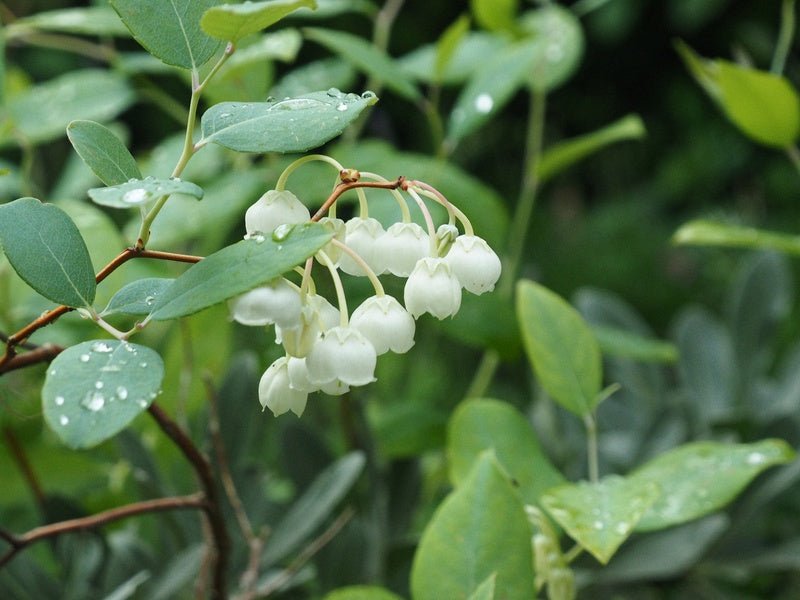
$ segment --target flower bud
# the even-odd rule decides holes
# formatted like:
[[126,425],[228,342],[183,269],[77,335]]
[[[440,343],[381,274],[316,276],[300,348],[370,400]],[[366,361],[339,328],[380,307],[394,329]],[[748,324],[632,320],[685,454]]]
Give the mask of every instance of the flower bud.
[[441,320],[457,313],[461,303],[461,284],[452,272],[448,263],[442,258],[425,257],[418,262],[406,283],[404,291],[404,298],[406,309],[416,318],[427,312]]
[[497,255],[482,238],[472,235],[461,235],[456,239],[445,258],[463,287],[474,294],[479,295],[488,291],[492,291],[501,273],[501,261]]
[[274,323],[283,328],[297,327],[300,323],[301,307],[300,294],[284,279],[280,277],[271,281],[264,286],[256,288],[230,300],[229,305],[233,319],[241,324],[251,326],[262,326]]
[[304,411],[307,401],[308,392],[291,388],[288,369],[288,357],[281,357],[271,364],[261,377],[258,390],[260,403],[264,409],[269,408],[276,417],[291,410],[299,417]]
[[408,223],[398,222],[390,226],[376,242],[376,255],[380,256],[386,270],[397,276],[408,277],[412,271],[418,260],[430,254],[430,242],[429,237],[421,226],[415,223]]
[[362,333],[374,347],[378,355],[384,354],[390,350],[396,353],[406,353],[414,344],[415,322],[413,318],[396,299],[387,295],[382,296],[373,296],[367,299],[353,311],[350,320],[350,325]]
[[444,256],[457,238],[459,233],[457,227],[451,224],[447,223],[439,226],[436,232],[436,242],[437,256]]
[[[381,274],[385,269],[380,255],[376,255],[376,242],[384,232],[383,228],[380,222],[373,218],[353,218],[346,222],[346,231],[345,242],[347,246],[358,254],[376,274]],[[353,259],[348,253],[343,252],[339,261],[339,266],[342,271],[348,274],[358,276],[365,276],[365,271]]]
[[293,193],[287,190],[270,190],[263,195],[252,205],[247,210],[245,216],[246,231],[248,236],[254,235],[258,233],[270,235],[275,228],[283,224],[292,224],[303,223],[310,220],[310,212]]
[[306,365],[310,382],[328,393],[328,389],[337,389],[352,386],[364,385],[375,380],[374,373],[377,357],[375,349],[364,335],[352,327],[337,326],[330,329],[324,335],[313,347],[306,358]]

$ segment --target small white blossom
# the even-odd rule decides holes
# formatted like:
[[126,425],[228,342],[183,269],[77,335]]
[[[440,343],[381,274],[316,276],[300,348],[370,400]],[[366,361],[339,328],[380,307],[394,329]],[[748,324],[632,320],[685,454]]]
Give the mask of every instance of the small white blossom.
[[378,238],[375,249],[376,255],[380,256],[386,270],[397,276],[408,277],[419,259],[429,255],[430,251],[430,241],[429,237],[422,227],[415,223],[408,223],[398,222],[390,226],[383,235]]
[[308,392],[295,389],[290,385],[287,357],[281,357],[271,364],[261,377],[258,390],[260,403],[264,409],[269,408],[276,417],[291,410],[299,417],[304,411],[307,402]]
[[463,287],[470,292],[479,295],[485,292],[492,291],[501,273],[501,261],[497,255],[482,238],[472,235],[461,235],[456,239],[445,258],[447,262]]
[[374,373],[377,357],[375,349],[365,336],[355,328],[338,326],[330,329],[324,335],[313,347],[306,358],[309,381],[327,393],[349,386],[365,385],[375,380]]
[[353,311],[350,320],[350,325],[361,332],[374,347],[378,355],[384,354],[390,350],[396,353],[405,353],[414,345],[415,323],[414,319],[404,307],[393,297],[385,295],[368,297],[364,302]]
[[[381,258],[376,252],[376,241],[385,233],[380,222],[373,218],[353,218],[346,222],[346,231],[345,242],[347,246],[358,254],[377,275],[385,270]],[[348,274],[358,276],[365,276],[365,272],[353,259],[348,253],[343,252],[339,260],[339,269]]]
[[310,220],[310,213],[306,206],[291,192],[287,190],[280,191],[270,190],[263,195],[252,205],[247,210],[245,216],[246,231],[249,237],[258,233],[270,235],[279,225],[303,223]]
[[301,309],[301,302],[299,292],[284,279],[280,277],[273,280],[266,285],[249,291],[229,301],[229,305],[233,319],[241,324],[251,326],[262,326],[274,323],[285,328],[297,327],[300,323]]
[[[341,219],[329,217],[322,217],[318,222],[335,235],[333,239],[338,241],[344,243],[346,238],[346,223]],[[333,240],[326,244],[322,249],[328,257],[334,264],[338,264],[343,251],[341,247],[334,244]],[[317,259],[321,264],[322,262],[318,257]]]
[[442,258],[425,257],[418,262],[406,283],[404,291],[405,308],[416,318],[427,312],[441,320],[457,313],[461,303],[461,284],[452,272],[449,264]]
[[328,302],[324,297],[314,294],[307,294],[303,303],[298,325],[290,328],[284,328],[276,325],[276,342],[283,345],[287,354],[296,357],[305,357],[321,334],[337,324],[339,320],[339,311]]

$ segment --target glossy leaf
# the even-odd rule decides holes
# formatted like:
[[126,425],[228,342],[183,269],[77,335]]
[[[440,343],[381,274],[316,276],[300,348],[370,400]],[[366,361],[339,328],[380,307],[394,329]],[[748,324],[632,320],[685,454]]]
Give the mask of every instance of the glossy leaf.
[[361,452],[352,452],[341,458],[325,469],[293,504],[286,516],[275,526],[270,536],[270,544],[265,547],[261,565],[272,565],[298,548],[322,523],[331,513],[355,483],[364,468],[365,458]]
[[131,179],[140,179],[142,176],[135,160],[128,150],[115,134],[101,124],[87,120],[77,120],[71,122],[67,128],[67,135],[75,150],[84,162],[104,184],[111,186],[125,182]]
[[790,254],[800,255],[800,237],[782,233],[768,231],[750,227],[698,219],[684,224],[674,233],[672,239],[673,243],[681,245],[697,245],[735,247],[755,249],[774,250]]
[[518,6],[518,0],[471,0],[470,4],[472,12],[477,22],[480,26],[490,30],[510,31],[514,31],[516,27],[515,23]]
[[141,179],[130,180],[124,183],[103,188],[96,188],[88,190],[89,197],[97,204],[117,208],[124,208],[139,207],[160,197],[175,194],[182,194],[191,196],[199,200],[203,198],[203,190],[196,184],[176,178],[164,179],[159,179],[152,177]]
[[351,586],[335,590],[325,595],[323,600],[402,600],[401,597],[383,588],[363,585],[365,586]]
[[534,282],[522,280],[517,287],[517,314],[525,347],[540,384],[551,397],[565,408],[579,415],[589,414],[597,403],[601,385],[601,359],[598,344],[589,327],[574,308],[553,292]]
[[45,204],[34,198],[22,198],[0,206],[0,246],[14,269],[27,284],[43,296],[54,302],[73,307],[90,307],[94,299],[96,288],[94,270],[86,245],[74,223],[63,210],[52,204]]
[[627,479],[617,476],[609,476],[596,483],[581,482],[563,485],[550,490],[542,496],[541,502],[547,511],[568,533],[571,537],[603,564],[607,563],[622,543],[633,533],[635,526],[660,496],[660,486],[652,481]]
[[6,35],[11,37],[31,29],[88,35],[103,35],[128,36],[129,32],[116,13],[109,6],[92,6],[85,7],[61,9],[41,12],[16,20],[7,27]]
[[473,32],[466,32],[453,51],[451,56],[440,74],[437,65],[438,58],[442,41],[435,45],[431,44],[418,48],[412,52],[398,59],[401,69],[416,79],[430,83],[437,83],[449,85],[463,83],[480,67],[482,62],[492,56],[509,43],[506,36],[484,32]]
[[205,34],[200,27],[200,19],[206,10],[217,4],[217,0],[109,0],[112,6],[138,42],[149,52],[165,63],[186,69],[195,69],[207,62],[222,44]]
[[241,241],[212,254],[191,267],[166,290],[155,305],[151,314],[152,320],[167,320],[189,315],[243,293],[284,273],[314,254],[330,240],[332,234],[320,224],[310,223],[294,226],[288,233],[267,238],[261,236]]
[[679,355],[678,348],[673,344],[666,341],[643,336],[633,332],[614,327],[592,325],[591,329],[603,354],[623,358],[628,358],[643,362],[662,363],[673,363],[677,361]]
[[541,160],[537,163],[536,173],[542,183],[547,180],[585,158],[611,144],[626,140],[641,139],[647,134],[644,125],[639,115],[631,114],[609,125],[591,133],[557,143],[547,149],[542,155]]
[[512,405],[496,400],[480,399],[463,402],[454,413],[448,426],[447,454],[450,467],[450,480],[457,488],[468,477],[475,462],[484,451],[491,450],[504,470],[514,481],[524,502],[528,504],[536,504],[544,491],[565,482],[564,478],[552,464],[542,449],[529,422]]
[[[125,78],[115,72],[96,70],[83,70],[71,72],[30,88],[9,102],[8,113],[15,128],[30,142],[37,143],[52,140],[64,135],[67,125],[75,119],[88,119],[98,121],[105,121],[113,118],[133,103],[134,94]],[[12,142],[13,138],[6,134],[0,137],[0,145]]]
[[495,597],[510,600],[529,600],[534,597],[532,556],[529,526],[519,496],[491,453],[487,451],[481,454],[467,478],[441,504],[429,522],[419,543],[412,568],[411,579],[412,597],[416,600],[439,600],[445,598],[466,598],[490,576],[495,575]]
[[638,531],[649,531],[661,529],[689,521],[716,511],[735,498],[744,487],[758,474],[771,466],[787,463],[794,459],[795,453],[783,440],[764,440],[750,444],[726,444],[714,442],[698,442],[684,445],[657,457],[632,473],[628,478],[641,484],[651,482],[658,485],[662,491],[661,495],[637,526]]
[[209,35],[220,40],[236,42],[245,37],[267,28],[299,8],[316,8],[316,0],[266,0],[259,2],[247,2],[243,4],[225,4],[209,8],[203,15],[200,22],[202,29]]
[[434,76],[436,81],[441,81],[447,68],[460,44],[469,30],[470,25],[470,21],[467,15],[462,15],[447,28],[441,36],[436,46],[436,54],[434,64]]
[[65,444],[72,448],[86,448],[99,444],[122,430],[139,414],[148,408],[159,391],[164,372],[162,359],[150,348],[117,340],[93,340],[68,348],[54,359],[49,368],[42,392],[43,409],[46,422]]
[[174,279],[166,278],[144,278],[130,283],[121,288],[111,299],[106,307],[102,312],[103,316],[112,314],[145,315],[149,314],[159,298],[174,281]]
[[303,33],[307,38],[324,46],[332,52],[338,54],[354,66],[385,86],[408,100],[416,100],[421,98],[420,92],[408,76],[400,69],[395,61],[384,52],[360,37],[348,33],[318,28],[304,28]]
[[338,90],[332,89],[327,92],[314,92],[293,98],[259,103],[219,103],[204,113],[201,122],[204,143],[213,142],[234,150],[245,152],[302,152],[319,146],[340,134],[366,108],[377,102],[377,97],[369,91],[361,95],[343,93]]

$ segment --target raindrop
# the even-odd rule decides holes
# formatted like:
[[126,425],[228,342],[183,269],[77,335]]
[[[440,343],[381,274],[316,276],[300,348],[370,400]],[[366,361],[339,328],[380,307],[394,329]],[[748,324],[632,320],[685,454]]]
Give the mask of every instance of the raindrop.
[[152,306],[155,300],[155,297],[153,296],[147,296],[145,299],[145,304],[148,306]]
[[336,106],[336,110],[340,112],[343,112],[348,110],[348,106],[344,103],[341,103]]
[[333,87],[327,90],[327,95],[331,97],[337,98],[342,96],[342,92],[338,89]]
[[65,415],[61,415],[59,419],[59,421],[60,425],[64,426],[68,425],[69,421],[69,418]]
[[85,363],[89,361],[90,359],[90,355],[88,354],[82,354],[79,358],[80,361]]
[[142,408],[147,408],[148,404],[146,400],[142,399],[141,399],[137,401],[137,404]]
[[766,461],[766,457],[761,453],[755,452],[748,455],[746,460],[748,465],[756,465],[764,463]]
[[231,113],[230,113],[224,112],[226,113],[222,113],[218,116],[221,118],[226,118],[231,116]]
[[143,202],[149,198],[150,194],[147,190],[140,188],[136,188],[125,193],[122,197],[122,201],[129,204],[139,204]]
[[94,412],[101,410],[105,405],[105,396],[100,392],[94,391],[96,392],[89,392],[80,404],[87,409]]
[[616,525],[615,529],[616,533],[620,535],[624,535],[628,533],[630,525],[626,522],[621,522]]
[[95,342],[92,346],[92,351],[100,353],[108,353],[113,351],[112,347],[104,342]]
[[371,91],[366,91],[362,93],[361,97],[364,99],[372,99],[376,97],[375,93]]
[[274,104],[273,108],[281,110],[299,110],[317,107],[318,106],[323,103],[318,100],[315,100],[311,98],[290,98]]
[[597,520],[593,522],[593,525],[594,529],[598,530],[602,530],[604,527],[604,523],[601,521]]
[[139,366],[142,368],[146,368],[147,366],[147,362],[143,362],[145,361],[141,362],[140,361]]
[[292,225],[288,224],[282,224],[275,228],[272,234],[272,237],[275,242],[280,242],[285,240],[288,236],[292,229]]
[[104,385],[102,381],[99,381],[95,382],[95,388],[99,390],[100,389],[102,389]]
[[126,400],[128,396],[128,392],[126,388],[122,386],[118,386],[116,390],[116,393],[120,400]]
[[492,110],[494,103],[493,99],[490,95],[486,93],[482,93],[476,97],[475,102],[475,108],[478,112],[483,113],[487,113]]
[[[101,372],[117,372],[121,371],[121,367],[120,364],[113,364],[109,365],[105,365],[100,368]],[[119,362],[123,365],[127,363],[121,361]]]
[[130,178],[128,181],[128,183],[134,183],[138,181],[140,181],[135,178]]
[[62,396],[56,396],[54,400],[54,402],[57,406],[61,406],[64,404],[65,400],[66,399]]
[[265,240],[265,236],[260,233],[256,233],[254,234],[249,236],[248,239],[255,241],[256,244],[260,244],[264,242]]
[[51,376],[55,376],[57,372],[56,369],[51,369],[49,373]]

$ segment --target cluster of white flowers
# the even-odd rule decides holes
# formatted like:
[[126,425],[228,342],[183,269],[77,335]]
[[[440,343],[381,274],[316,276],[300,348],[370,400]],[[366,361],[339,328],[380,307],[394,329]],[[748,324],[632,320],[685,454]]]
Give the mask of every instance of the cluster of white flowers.
[[[404,220],[384,229],[380,222],[367,216],[365,199],[360,188],[361,215],[344,222],[333,216],[334,210],[320,220],[334,232],[334,238],[314,258],[330,271],[337,293],[338,309],[316,292],[311,276],[312,260],[307,261],[299,286],[282,277],[233,299],[230,304],[233,319],[242,324],[253,326],[275,325],[276,341],[284,346],[286,355],[273,362],[264,373],[259,384],[259,402],[277,416],[291,410],[299,417],[304,411],[309,393],[317,391],[339,396],[351,388],[375,381],[374,373],[377,356],[388,352],[405,353],[414,345],[415,319],[427,312],[441,320],[455,315],[460,308],[462,288],[477,295],[491,290],[501,274],[500,259],[484,240],[474,235],[466,217],[433,188],[415,180],[402,188],[414,198],[425,216],[429,231],[410,221],[408,208],[397,189],[392,191],[401,206]],[[307,222],[311,219],[309,209],[290,191],[280,189],[267,192],[247,210],[245,217],[247,237],[270,235],[277,227]],[[375,288],[375,295],[368,298],[349,315],[339,270],[350,275],[368,277]],[[377,276],[386,273],[407,278],[404,290],[404,306],[395,298],[386,294]],[[451,222],[435,229],[420,194],[446,206]],[[454,224],[454,216],[463,223],[465,233],[460,235]],[[358,172],[357,177],[367,176],[382,180],[378,175]]]

